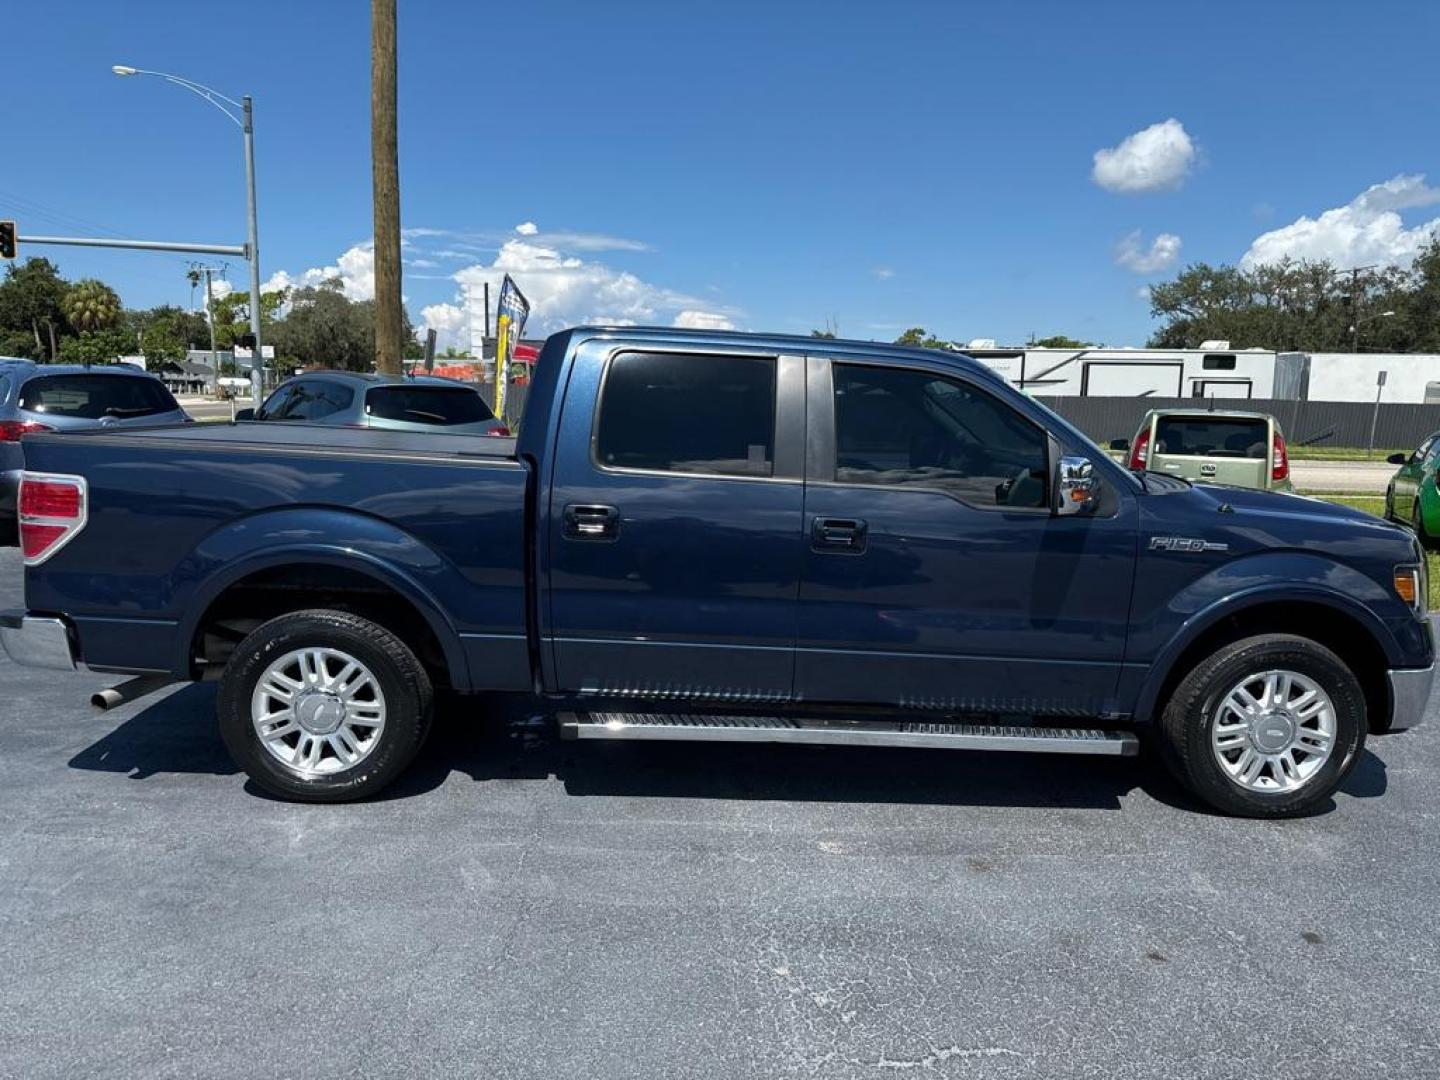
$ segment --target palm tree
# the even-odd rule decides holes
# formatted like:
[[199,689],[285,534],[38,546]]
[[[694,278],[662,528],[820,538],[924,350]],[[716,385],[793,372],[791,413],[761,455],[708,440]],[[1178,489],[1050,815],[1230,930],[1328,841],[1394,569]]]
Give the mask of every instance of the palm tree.
[[110,328],[117,323],[122,312],[122,304],[119,297],[110,287],[95,279],[87,279],[78,282],[67,291],[63,303],[63,308],[67,319],[76,330],[82,333]]

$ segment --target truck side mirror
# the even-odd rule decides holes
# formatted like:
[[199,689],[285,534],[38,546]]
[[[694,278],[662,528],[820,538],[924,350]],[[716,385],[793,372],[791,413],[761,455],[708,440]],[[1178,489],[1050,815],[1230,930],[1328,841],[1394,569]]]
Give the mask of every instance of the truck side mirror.
[[1109,449],[1113,451],[1128,451],[1130,448],[1130,440],[1125,438],[1112,439],[1109,443]]
[[1054,482],[1054,515],[1064,516],[1087,513],[1093,510],[1099,501],[1099,488],[1093,473],[1093,466],[1089,458],[1067,455],[1060,458],[1057,464]]
[[233,420],[238,421],[252,421],[256,418],[254,408],[245,408],[236,411],[233,416]]
[[1388,456],[1386,460],[1389,464],[1396,465],[1402,465],[1406,464],[1408,460],[1408,456],[1403,453],[1395,453]]

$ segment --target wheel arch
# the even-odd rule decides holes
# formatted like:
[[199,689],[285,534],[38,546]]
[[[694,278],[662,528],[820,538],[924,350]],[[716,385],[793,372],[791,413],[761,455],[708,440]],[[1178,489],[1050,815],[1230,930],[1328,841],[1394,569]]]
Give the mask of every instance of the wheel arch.
[[[228,655],[206,639],[226,620],[240,625],[293,611],[316,607],[335,607],[368,617],[413,643],[427,667],[455,688],[468,686],[468,662],[459,634],[432,594],[402,570],[362,550],[311,544],[259,551],[219,569],[194,589],[176,640],[184,654],[176,657],[174,669],[203,677],[211,668],[220,669]],[[197,657],[211,662],[197,665]]]
[[1334,652],[1355,673],[1364,693],[1370,730],[1383,730],[1389,723],[1391,704],[1388,678],[1389,656],[1395,645],[1383,623],[1361,605],[1343,595],[1322,589],[1275,591],[1262,590],[1221,601],[1189,618],[1153,663],[1136,701],[1134,716],[1137,723],[1151,722],[1178,684],[1201,659],[1229,643],[1258,634],[1281,633],[1313,640]]

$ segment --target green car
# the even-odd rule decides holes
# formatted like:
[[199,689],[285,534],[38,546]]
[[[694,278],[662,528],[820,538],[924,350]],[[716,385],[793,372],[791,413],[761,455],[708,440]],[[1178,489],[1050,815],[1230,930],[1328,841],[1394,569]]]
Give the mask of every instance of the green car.
[[1385,498],[1385,517],[1389,520],[1408,524],[1428,548],[1440,537],[1440,493],[1437,489],[1437,469],[1440,465],[1440,432],[1429,435],[1411,455],[1399,453],[1388,456],[1387,462],[1401,466],[1389,482]]
[[1265,413],[1202,408],[1149,410],[1132,440],[1116,439],[1110,443],[1111,450],[1126,451],[1128,468],[1172,475],[1194,482],[1288,492],[1293,491],[1286,444],[1282,430],[1273,416]]

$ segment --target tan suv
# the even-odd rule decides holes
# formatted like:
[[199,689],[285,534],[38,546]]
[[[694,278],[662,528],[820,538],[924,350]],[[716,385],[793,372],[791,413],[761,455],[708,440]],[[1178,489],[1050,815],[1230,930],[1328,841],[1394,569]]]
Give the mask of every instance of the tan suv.
[[1128,468],[1177,476],[1194,482],[1293,492],[1285,439],[1276,418],[1266,413],[1196,409],[1167,409],[1148,412],[1133,440],[1113,439],[1109,448],[1127,452]]

